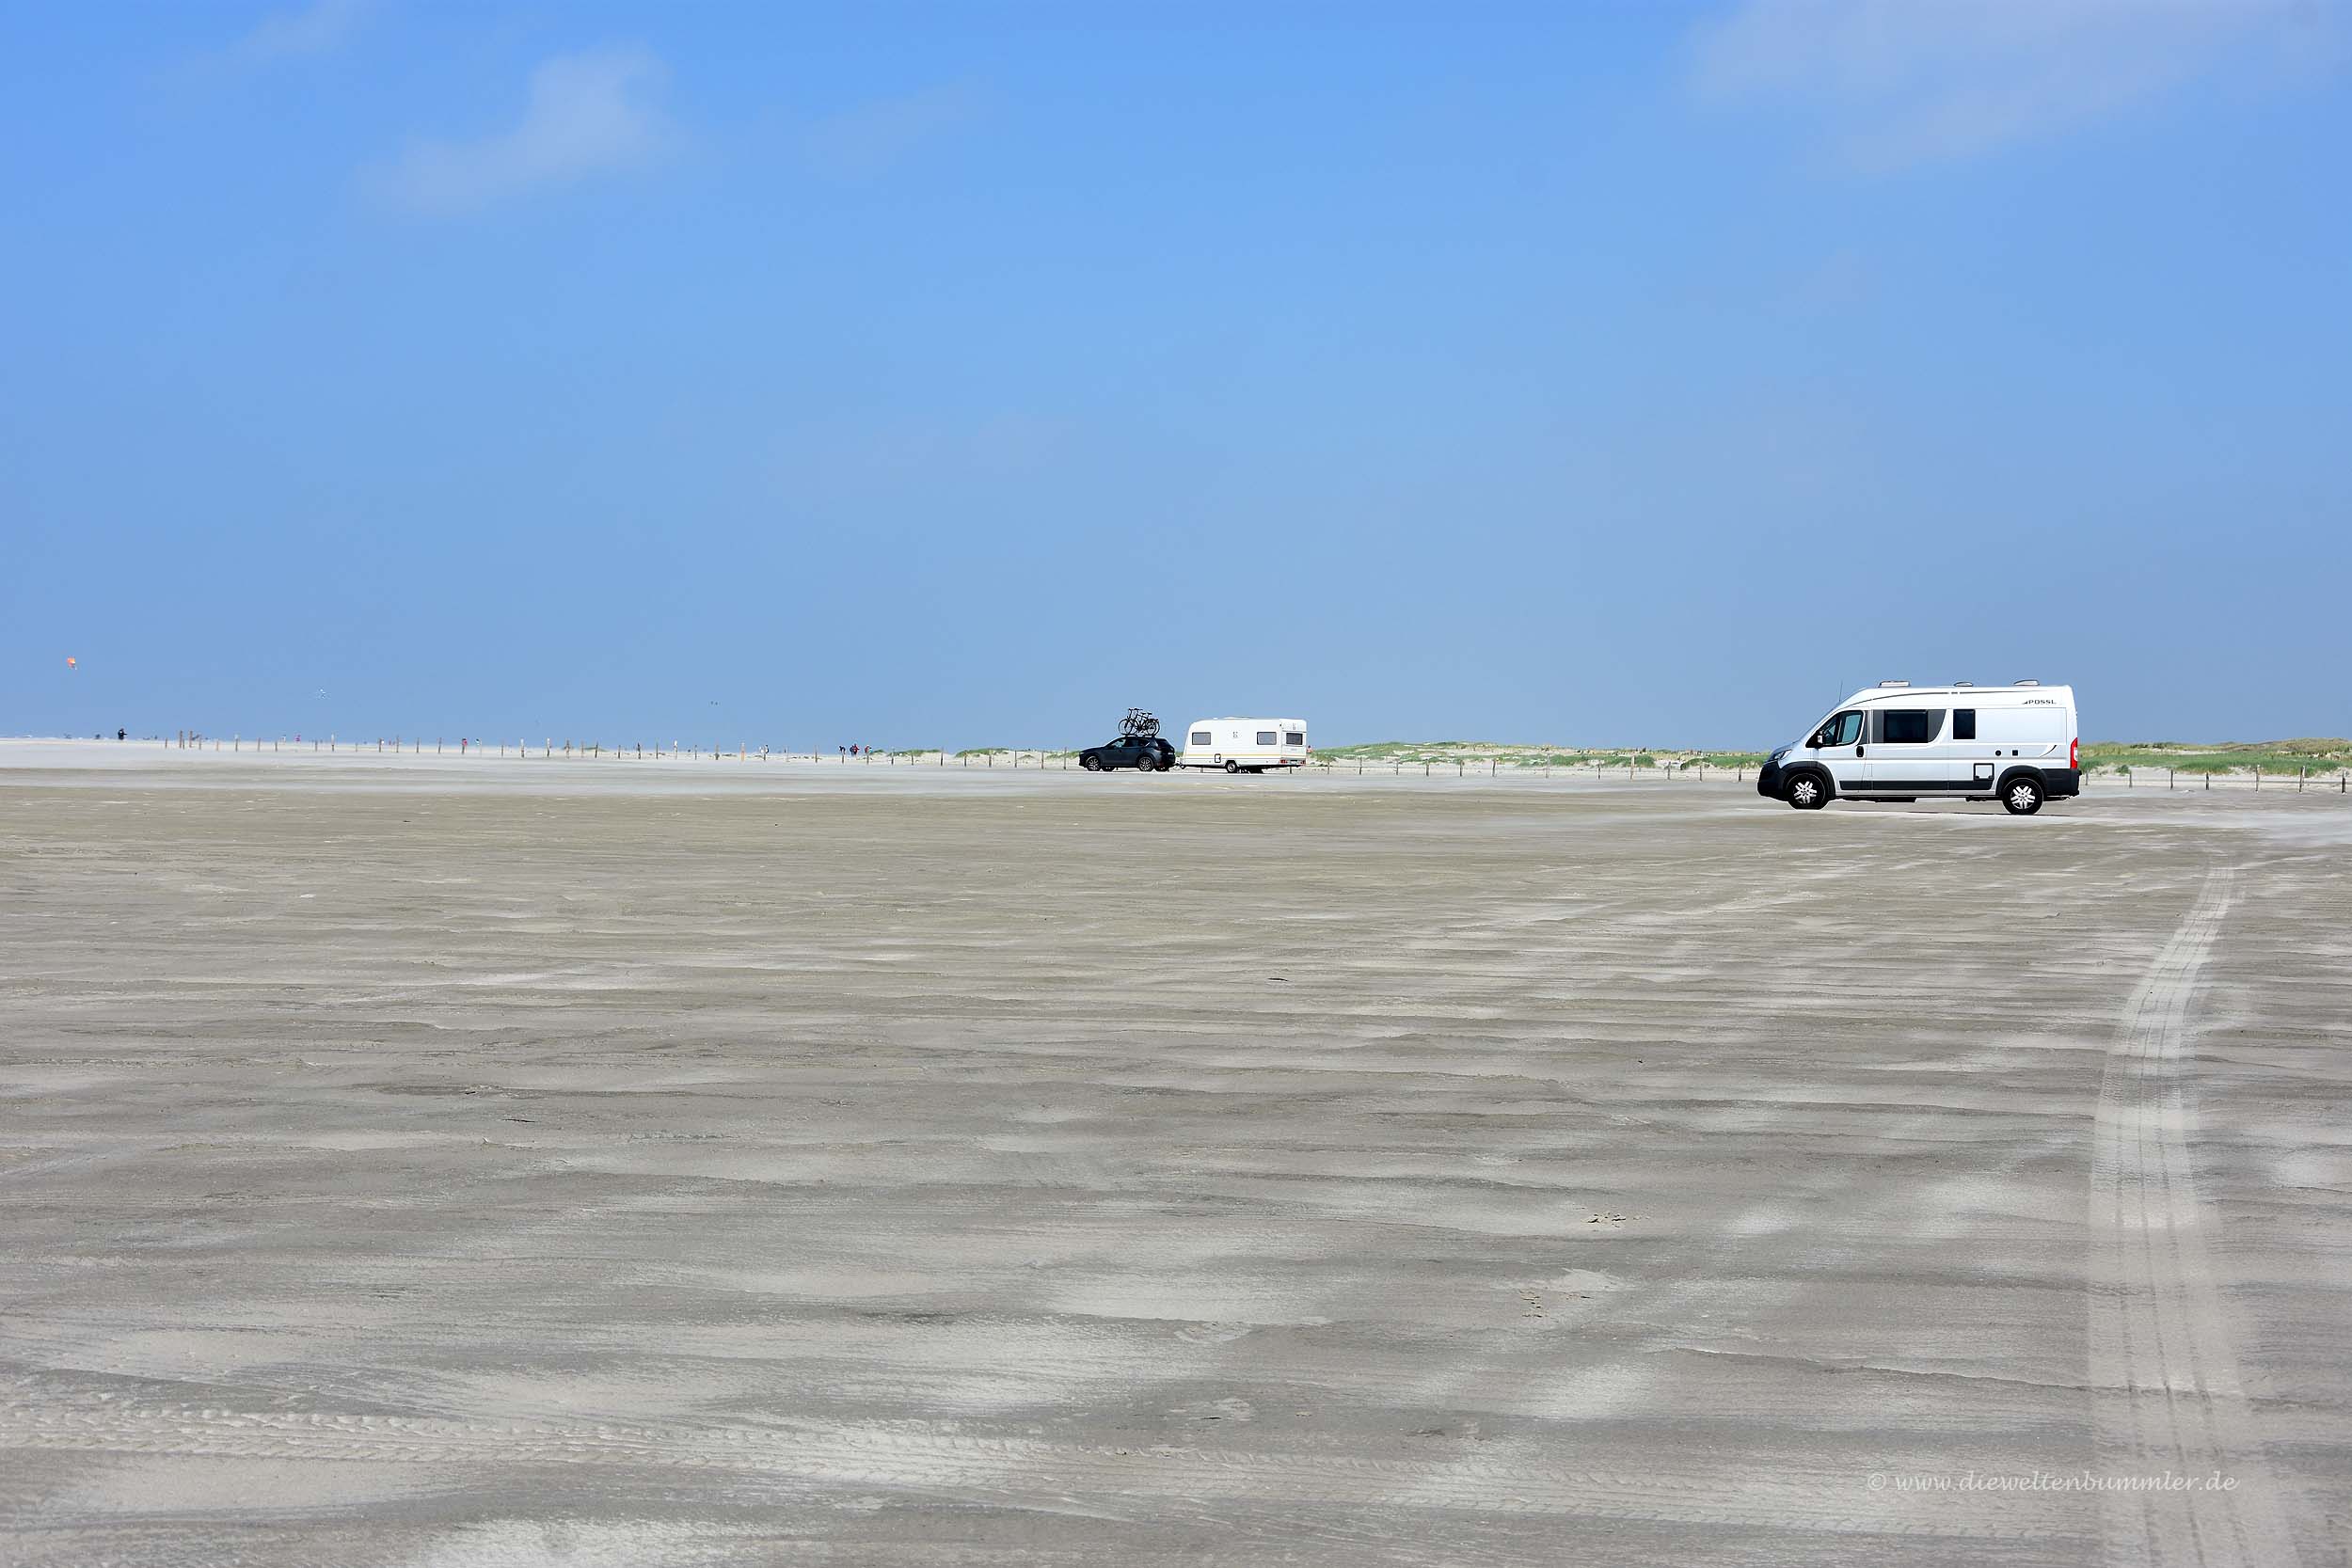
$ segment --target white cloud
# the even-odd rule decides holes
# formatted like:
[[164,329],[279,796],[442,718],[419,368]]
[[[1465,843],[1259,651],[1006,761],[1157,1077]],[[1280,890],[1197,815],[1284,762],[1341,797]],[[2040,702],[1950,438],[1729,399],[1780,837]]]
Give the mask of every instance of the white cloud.
[[612,50],[554,56],[532,71],[523,118],[512,129],[472,141],[419,140],[378,176],[379,190],[391,204],[421,214],[441,216],[471,212],[537,188],[572,182],[593,176],[641,167],[657,160],[675,140],[674,131],[656,103],[668,72],[660,60],[643,50]]
[[970,120],[977,111],[972,93],[962,87],[940,87],[869,103],[816,123],[803,136],[803,151],[811,167],[827,177],[850,182],[877,177],[913,153],[919,147]]
[[357,33],[374,7],[374,0],[315,0],[306,7],[272,13],[236,40],[185,59],[175,70],[181,81],[197,86],[234,82],[287,62],[322,56],[340,49]]
[[2297,0],[1743,0],[1730,14],[1700,29],[1693,79],[1703,95],[1715,102],[1779,102],[1813,112],[1844,158],[1861,166],[1881,169],[1972,156],[2090,123],[2159,96],[2253,49],[2287,55],[2318,47],[2328,19]]
[[319,0],[303,9],[278,13],[265,19],[229,51],[234,57],[254,64],[326,53],[339,47],[356,30],[369,8],[369,0]]

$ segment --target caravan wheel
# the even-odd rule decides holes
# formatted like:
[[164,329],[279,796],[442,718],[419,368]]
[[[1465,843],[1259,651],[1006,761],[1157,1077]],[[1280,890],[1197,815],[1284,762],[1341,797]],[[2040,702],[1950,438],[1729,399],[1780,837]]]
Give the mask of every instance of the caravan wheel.
[[1229,759],[1224,764],[1224,770],[1231,774],[1238,774],[1241,770],[1241,767],[1237,761]]

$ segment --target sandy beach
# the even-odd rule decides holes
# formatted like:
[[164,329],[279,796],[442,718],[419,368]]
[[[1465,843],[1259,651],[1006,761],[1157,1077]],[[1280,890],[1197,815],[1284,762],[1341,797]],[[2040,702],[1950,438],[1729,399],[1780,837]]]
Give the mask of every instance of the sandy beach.
[[1732,783],[1093,776],[1048,770],[229,754],[84,742],[0,746],[0,1559],[14,1564],[1301,1564],[2337,1562],[2352,1460],[2351,810],[2336,793],[2094,791],[2027,819],[1958,805],[1790,811]]

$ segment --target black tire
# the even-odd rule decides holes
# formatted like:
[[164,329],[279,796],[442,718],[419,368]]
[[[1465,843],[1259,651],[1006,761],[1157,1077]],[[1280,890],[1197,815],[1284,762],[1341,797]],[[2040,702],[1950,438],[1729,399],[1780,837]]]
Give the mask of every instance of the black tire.
[[2030,774],[2021,774],[2010,777],[2002,786],[2000,798],[2006,811],[2011,815],[2029,816],[2039,812],[2046,798],[2046,791],[2040,779]]
[[1159,766],[1158,760],[1152,752],[1146,752],[1139,755],[1136,765],[1138,771],[1149,774]]
[[1091,753],[1086,753],[1081,755],[1080,764],[1082,769],[1089,771],[1099,771],[1103,768],[1099,757]]
[[1224,770],[1231,774],[1238,774],[1242,769],[1237,761],[1228,759],[1223,765]]
[[1800,810],[1819,810],[1827,804],[1832,794],[1826,779],[1817,772],[1806,770],[1791,774],[1786,784],[1786,798],[1792,808]]

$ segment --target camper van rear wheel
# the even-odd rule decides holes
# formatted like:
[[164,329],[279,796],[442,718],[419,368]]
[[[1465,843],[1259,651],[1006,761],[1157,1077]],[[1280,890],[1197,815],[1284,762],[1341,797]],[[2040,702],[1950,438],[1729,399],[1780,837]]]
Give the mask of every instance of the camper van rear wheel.
[[1819,810],[1827,803],[1828,792],[1819,776],[1808,772],[1800,772],[1791,779],[1787,787],[1788,804],[1799,810]]
[[1224,763],[1224,770],[1231,774],[1238,774],[1241,770],[1241,765],[1236,761],[1230,759]]
[[2002,800],[2006,810],[2012,815],[2032,815],[2040,810],[2044,800],[2044,788],[2039,781],[2028,775],[2018,775],[2003,786]]

